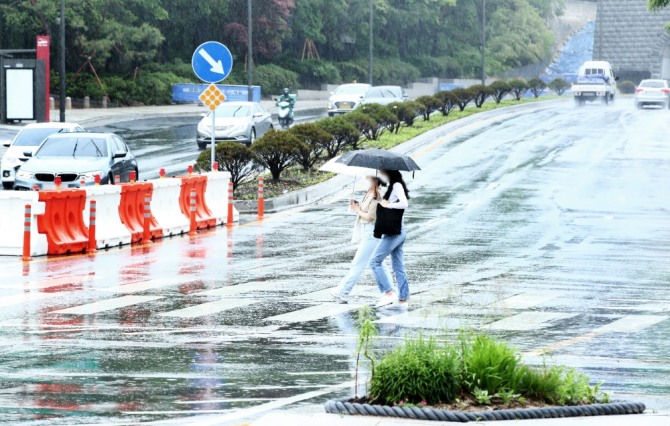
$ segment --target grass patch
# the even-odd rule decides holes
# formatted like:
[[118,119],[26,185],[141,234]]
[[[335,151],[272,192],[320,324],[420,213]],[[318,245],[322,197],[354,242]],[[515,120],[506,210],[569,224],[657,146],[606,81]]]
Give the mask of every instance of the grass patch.
[[[298,190],[321,183],[335,176],[335,174],[316,170],[308,172],[304,172],[301,167],[293,167],[283,171],[281,181],[274,183],[267,173],[265,176],[264,189],[264,195],[266,199],[278,197],[287,193]],[[236,189],[235,194],[235,198],[239,200],[253,200],[257,199],[258,184],[256,180],[241,183]],[[318,169],[323,163],[315,165],[315,169]]]

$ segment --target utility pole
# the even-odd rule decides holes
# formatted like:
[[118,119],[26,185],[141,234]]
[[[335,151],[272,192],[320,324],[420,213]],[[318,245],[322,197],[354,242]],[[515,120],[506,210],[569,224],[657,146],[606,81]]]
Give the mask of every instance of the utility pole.
[[369,52],[368,75],[368,82],[371,86],[373,83],[373,52],[374,47],[373,24],[373,19],[374,7],[373,0],[369,0]]
[[481,58],[482,56],[481,83],[482,85],[486,85],[486,68],[485,70],[486,64],[486,0],[482,0],[481,29]]
[[250,103],[253,99],[253,59],[252,55],[253,53],[253,40],[252,36],[253,30],[253,19],[252,4],[252,0],[247,0],[248,12],[248,38],[247,61],[248,83],[248,100]]
[[59,39],[59,47],[60,61],[59,65],[60,85],[59,108],[60,113],[59,122],[65,122],[65,109],[66,87],[65,58],[65,0],[61,0],[60,5]]

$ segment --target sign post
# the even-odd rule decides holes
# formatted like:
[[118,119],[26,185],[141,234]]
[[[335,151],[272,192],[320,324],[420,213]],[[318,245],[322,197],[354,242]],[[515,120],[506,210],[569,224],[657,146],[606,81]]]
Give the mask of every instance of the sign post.
[[211,125],[211,164],[215,164],[216,124],[216,108],[225,101],[225,96],[214,84],[227,78],[232,70],[233,63],[232,54],[226,46],[218,42],[213,41],[209,41],[200,45],[194,52],[192,58],[192,67],[197,77],[210,84],[206,90],[199,96],[200,100],[210,109]]

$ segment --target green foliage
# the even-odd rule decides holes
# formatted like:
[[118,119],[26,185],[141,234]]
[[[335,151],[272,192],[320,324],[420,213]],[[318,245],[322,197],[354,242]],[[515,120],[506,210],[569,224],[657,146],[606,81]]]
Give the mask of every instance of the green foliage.
[[315,123],[306,123],[293,126],[289,131],[298,139],[304,143],[298,151],[297,160],[306,172],[311,170],[322,154],[325,148],[333,138],[331,134],[326,131],[322,127]]
[[487,390],[482,390],[478,388],[477,388],[472,391],[472,394],[474,398],[478,405],[487,405],[485,406],[491,405],[491,401],[492,397],[491,396]]
[[299,60],[285,61],[281,63],[284,67],[298,74],[298,80],[301,88],[307,89],[320,90],[323,84],[335,84],[340,83],[342,79],[339,71],[335,64],[326,61],[314,59],[301,61]]
[[356,149],[358,142],[361,137],[361,133],[357,129],[350,121],[341,116],[336,117],[319,120],[316,124],[318,125],[331,135],[331,137],[328,141],[323,143],[324,149],[326,150],[328,158],[332,158],[338,155],[339,152],[349,147]]
[[358,387],[358,375],[362,357],[369,365],[371,380],[375,377],[375,359],[373,356],[373,347],[375,338],[378,336],[378,331],[373,321],[376,319],[372,310],[369,306],[362,306],[357,313],[357,324],[359,328],[359,332],[355,354],[356,354],[355,387],[357,393]]
[[334,64],[338,69],[343,83],[364,82],[368,81],[368,71],[366,67],[358,63],[350,62],[339,62]]
[[498,104],[502,101],[504,97],[512,91],[512,86],[507,82],[503,80],[494,81],[490,86],[491,91],[491,95],[494,99],[497,104]]
[[636,89],[636,86],[634,82],[630,81],[622,81],[617,84],[617,87],[621,94],[634,94]]
[[[411,64],[398,59],[378,59],[373,62],[373,80],[375,85],[403,85],[416,80],[420,78],[420,73],[418,69]],[[367,60],[360,60],[356,62],[365,70],[364,78],[358,81],[367,83],[367,70],[368,64]]]
[[475,93],[468,88],[456,88],[451,91],[454,97],[454,99],[460,111],[463,111],[470,102],[474,100]]
[[667,7],[669,4],[670,6],[670,0],[648,0],[648,6],[650,10],[656,10]]
[[394,102],[387,105],[388,110],[396,116],[397,120],[395,126],[391,130],[397,134],[403,123],[408,127],[413,126],[415,119],[419,114],[419,110],[424,105],[411,101],[406,102]]
[[416,99],[417,103],[423,106],[419,111],[422,116],[424,120],[429,121],[430,119],[430,115],[434,112],[438,110],[442,106],[442,102],[438,98],[434,96],[429,96],[421,96]]
[[473,100],[477,108],[481,108],[487,98],[493,94],[493,89],[484,85],[480,84],[478,85],[474,85],[469,88],[473,95]]
[[294,72],[272,64],[255,66],[254,77],[254,84],[261,86],[263,92],[267,95],[276,95],[280,93],[284,87],[293,88],[298,87],[298,74]]
[[[239,185],[254,175],[258,168],[258,164],[254,152],[245,145],[234,142],[222,142],[217,144],[215,151],[215,161],[218,162],[219,171],[228,171],[231,176],[231,181],[233,185],[235,191]],[[209,149],[200,153],[195,163],[195,167],[196,171],[207,172],[211,170],[211,155]]]
[[[355,127],[361,135],[368,139],[374,140],[374,136],[379,128],[379,124],[370,116],[358,110],[345,114],[345,119]],[[358,143],[356,142],[352,147],[353,150],[358,149]]]
[[466,341],[463,345],[464,373],[464,385],[472,392],[477,389],[486,390],[490,396],[505,389],[515,389],[517,382],[517,368],[520,363],[520,355],[505,343],[496,341],[491,337],[480,335],[470,341]]
[[440,105],[438,109],[443,116],[448,116],[453,109],[458,106],[458,98],[453,92],[449,91],[443,91],[436,93],[435,98],[439,99]]
[[370,130],[369,139],[374,140],[378,139],[385,131],[394,129],[398,122],[396,115],[391,112],[387,107],[377,104],[371,103],[373,104],[364,104],[357,110],[371,117],[377,124]]
[[523,96],[528,89],[528,84],[524,80],[520,79],[514,79],[509,82],[511,88],[511,92],[515,100],[520,101]]
[[371,379],[369,391],[371,398],[383,403],[391,403],[408,400],[412,402],[426,401],[430,404],[445,401],[452,401],[458,394],[460,369],[458,353],[450,346],[438,343],[434,338],[426,338],[420,337],[413,340],[408,340],[398,348],[388,353],[378,361],[374,375]]
[[535,78],[531,79],[527,82],[528,88],[535,98],[538,98],[541,94],[542,92],[547,86],[545,82],[539,78]]
[[275,183],[279,181],[283,171],[294,163],[301,150],[305,148],[305,144],[290,132],[284,131],[270,130],[253,144],[251,148],[257,157],[259,163],[270,171],[272,179]]
[[553,91],[556,95],[561,96],[564,94],[567,89],[571,87],[570,83],[569,83],[565,80],[561,78],[556,78],[551,81],[548,85],[549,89]]

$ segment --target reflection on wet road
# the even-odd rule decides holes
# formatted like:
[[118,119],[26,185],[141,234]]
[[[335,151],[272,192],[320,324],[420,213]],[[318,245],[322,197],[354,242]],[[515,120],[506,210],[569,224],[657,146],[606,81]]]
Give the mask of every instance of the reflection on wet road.
[[[532,113],[517,113],[472,125],[440,137],[416,154],[422,169],[410,183],[412,197],[407,215],[409,235],[405,250],[413,295],[410,313],[379,319],[383,348],[395,344],[399,338],[425,330],[451,339],[461,328],[491,332],[519,347],[531,363],[553,362],[574,366],[600,380],[620,398],[645,400],[651,408],[668,409],[670,358],[670,267],[667,263],[670,201],[663,190],[670,176],[669,120],[667,110],[638,111],[621,100],[616,106],[574,108],[569,103],[555,104]],[[352,217],[346,213],[345,200],[329,200],[320,205],[289,211],[194,238],[175,238],[158,244],[79,257],[35,261],[25,266],[13,259],[0,260],[0,421],[33,424],[111,423],[170,419],[175,425],[193,422],[192,414],[219,415],[215,424],[231,424],[273,409],[322,410],[316,404],[351,392],[355,330],[353,315],[357,306],[372,303],[378,294],[369,274],[356,289],[350,305],[336,305],[329,298],[327,289],[337,284],[353,255],[350,239]]]

